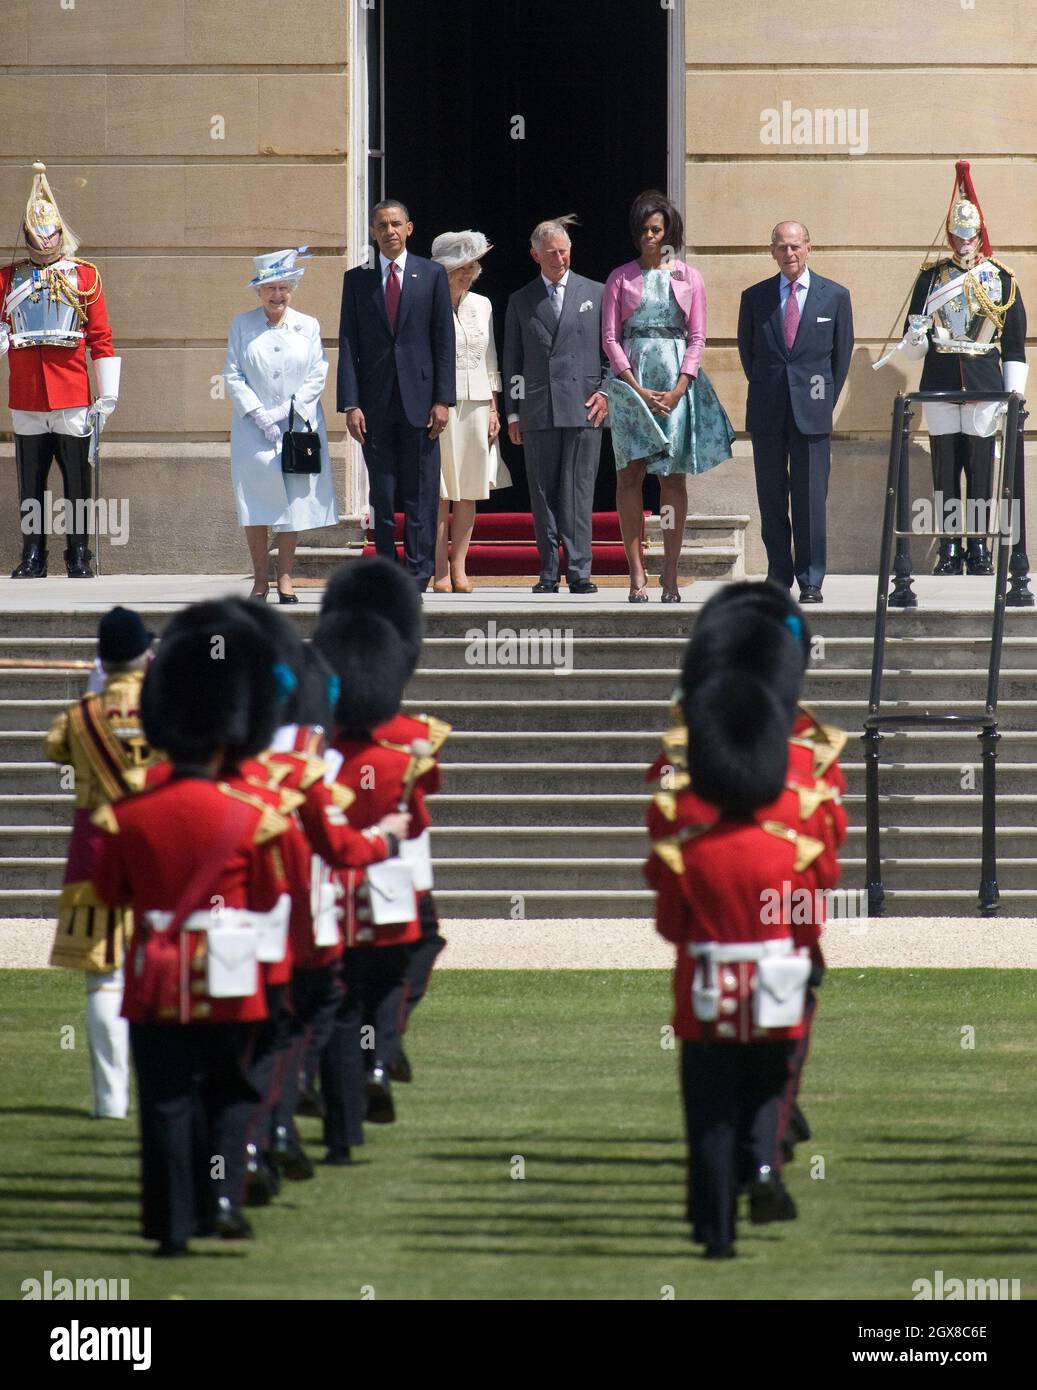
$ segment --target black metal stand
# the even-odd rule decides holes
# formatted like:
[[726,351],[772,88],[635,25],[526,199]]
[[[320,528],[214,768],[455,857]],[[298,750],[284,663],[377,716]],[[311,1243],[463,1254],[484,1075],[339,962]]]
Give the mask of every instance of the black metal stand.
[[[977,399],[968,392],[919,392],[897,395],[894,405],[878,581],[869,704],[863,735],[866,783],[866,885],[869,917],[883,915],[886,894],[882,879],[879,774],[882,731],[913,727],[978,728],[982,755],[982,862],[977,908],[985,916],[1000,911],[996,848],[996,770],[998,741],[997,708],[1006,606],[1033,607],[1035,597],[1029,590],[1029,566],[1026,551],[1023,441],[1024,401],[1017,393],[1000,393],[983,399],[1008,402],[1000,503],[1012,519],[1014,502],[1019,512],[1019,533],[1010,546],[998,519],[994,602],[985,709],[983,716],[939,715],[880,714],[887,607],[917,608],[917,596],[913,593],[909,525],[910,501],[908,456],[912,401],[939,401],[960,404]],[[890,593],[890,550],[896,537],[892,589]],[[1012,573],[1011,591],[1007,591],[1009,567]]]

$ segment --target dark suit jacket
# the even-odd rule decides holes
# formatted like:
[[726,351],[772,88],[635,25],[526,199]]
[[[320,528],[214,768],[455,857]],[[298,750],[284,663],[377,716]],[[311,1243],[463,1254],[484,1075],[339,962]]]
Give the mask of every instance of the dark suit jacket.
[[359,405],[369,423],[384,417],[389,408],[394,380],[398,380],[401,399],[409,423],[416,428],[425,426],[433,403],[452,405],[456,403],[455,345],[453,317],[446,272],[440,265],[408,252],[402,278],[402,290],[396,335],[392,334],[385,308],[379,259],[374,270],[359,266],[344,275],[340,320],[337,407],[340,413]]
[[[1007,312],[1000,344],[1000,353],[993,346],[988,352],[976,356],[953,353],[940,353],[935,350],[932,329],[928,331],[929,349],[923,360],[919,391],[935,391],[973,389],[997,392],[1004,390],[1002,362],[1014,361],[1026,363],[1026,314],[1021,295],[1017,293],[1015,301]],[[922,270],[916,280],[903,331],[908,333],[911,315],[922,315],[936,274],[947,261],[942,260],[933,266]],[[1013,275],[1007,268],[992,260],[1001,275],[1001,303],[1008,303],[1011,294]]]
[[[601,345],[601,304],[604,285],[569,272],[560,320],[555,318],[541,275],[510,296],[507,311],[503,362],[506,415],[518,413],[522,430],[554,428],[588,428],[586,400],[602,388],[606,376]],[[516,382],[521,381],[521,393],[515,396]]]
[[742,293],[738,325],[738,350],[748,384],[746,429],[750,433],[778,433],[786,416],[786,399],[791,400],[793,420],[803,434],[830,434],[834,408],[845,383],[853,348],[852,310],[848,289],[811,271],[809,287],[804,300],[798,332],[791,353],[786,349],[779,291],[780,273],[747,289]]

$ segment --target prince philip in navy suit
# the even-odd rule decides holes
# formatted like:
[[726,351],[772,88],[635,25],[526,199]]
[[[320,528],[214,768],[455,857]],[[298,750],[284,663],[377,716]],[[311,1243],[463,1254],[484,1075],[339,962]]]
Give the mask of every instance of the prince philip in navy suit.
[[362,446],[369,477],[369,495],[377,553],[395,560],[394,516],[397,496],[404,512],[404,560],[423,592],[434,569],[435,532],[440,490],[440,436],[448,420],[448,407],[455,404],[455,349],[453,315],[446,273],[441,265],[407,252],[406,243],[414,228],[405,205],[388,199],[372,209],[371,234],[379,249],[376,266],[351,269],[344,276],[340,323],[337,406],[346,415],[348,431]]
[[747,289],[742,294],[738,326],[738,349],[748,384],[746,428],[751,437],[762,535],[768,558],[768,578],[791,589],[793,578],[799,582],[801,603],[821,602],[826,566],[826,510],[833,411],[847,378],[853,347],[851,296],[846,288],[807,269],[811,247],[807,228],[798,222],[781,222],[773,230],[770,249],[780,273]]

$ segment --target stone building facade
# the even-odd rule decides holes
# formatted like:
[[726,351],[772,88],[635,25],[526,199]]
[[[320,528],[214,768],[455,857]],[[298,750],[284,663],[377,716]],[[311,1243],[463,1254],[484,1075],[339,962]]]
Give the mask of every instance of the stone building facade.
[[[220,378],[228,321],[254,302],[246,284],[254,253],[307,242],[315,252],[295,305],[321,319],[334,379],[340,275],[364,256],[367,187],[365,35],[373,0],[2,0],[5,67],[0,85],[0,202],[13,240],[35,158],[45,160],[62,210],[83,240],[81,254],[100,265],[124,371],[122,401],[105,435],[103,492],[129,500],[129,542],[104,554],[107,572],[244,572],[248,563],[228,484],[229,409]],[[920,7],[907,0],[830,0],[822,9],[795,14],[772,0],[659,0],[670,13],[670,191],[684,199],[689,253],[705,276],[711,312],[706,367],[738,426],[743,424],[744,387],[734,342],[739,290],[774,270],[764,246],[774,220],[795,216],[810,225],[817,269],[851,288],[858,342],[848,388],[837,415],[830,502],[831,570],[872,571],[893,392],[917,380],[900,369],[870,370],[949,201],[954,159],[968,157],[998,255],[1015,270],[1037,318],[1037,35],[1029,0],[948,0]],[[755,513],[751,460],[743,437],[732,463],[691,484],[692,510]],[[325,398],[343,515],[356,518],[363,499],[363,476],[340,428],[330,384]],[[0,415],[3,510],[15,555],[17,510],[7,410]],[[764,568],[757,526],[749,536],[748,569]]]

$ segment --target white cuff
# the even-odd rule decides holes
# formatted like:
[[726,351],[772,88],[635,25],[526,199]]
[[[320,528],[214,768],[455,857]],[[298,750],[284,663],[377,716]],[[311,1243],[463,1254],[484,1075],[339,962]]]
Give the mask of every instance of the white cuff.
[[97,397],[108,397],[114,402],[118,400],[119,396],[121,373],[121,358],[112,356],[93,359],[92,363]]
[[1004,387],[1006,391],[1024,394],[1028,373],[1028,363],[1013,360],[1003,362],[1003,375]]

